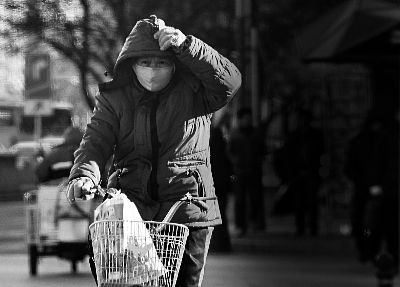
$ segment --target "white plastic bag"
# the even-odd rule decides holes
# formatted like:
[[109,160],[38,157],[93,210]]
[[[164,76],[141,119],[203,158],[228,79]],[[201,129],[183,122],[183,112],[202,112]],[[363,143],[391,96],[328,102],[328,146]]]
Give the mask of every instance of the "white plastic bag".
[[[99,205],[94,212],[94,220],[97,221],[111,220],[111,222],[99,226],[106,226],[106,228],[99,228],[96,232],[96,236],[100,236],[108,239],[97,243],[93,242],[93,246],[95,253],[97,247],[97,252],[104,253],[105,248],[108,254],[102,258],[102,262],[110,261],[114,265],[107,268],[109,272],[107,277],[110,281],[125,282],[129,282],[129,284],[139,284],[153,280],[165,274],[166,270],[158,256],[150,234],[137,209],[136,205],[127,198],[125,194],[118,194]],[[98,245],[105,244],[102,246]]]

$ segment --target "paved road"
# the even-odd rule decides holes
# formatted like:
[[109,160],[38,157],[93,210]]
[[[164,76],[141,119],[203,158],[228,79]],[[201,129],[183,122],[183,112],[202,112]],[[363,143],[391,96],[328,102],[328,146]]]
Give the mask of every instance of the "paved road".
[[[214,255],[209,256],[203,287],[210,287],[295,287],[336,287],[340,286],[365,287],[371,287],[376,286],[374,278],[369,274],[367,269],[363,270],[353,263],[343,262],[337,259],[331,260],[324,258],[316,258],[308,259],[304,257],[282,257],[263,255],[235,254],[229,255]],[[22,254],[2,254],[0,258],[0,272],[1,286],[27,287],[68,286],[94,286],[88,267],[85,263],[79,264],[79,274],[71,274],[69,262],[52,257],[42,259],[39,266],[39,274],[36,278],[28,276],[27,256]]]
[[[252,234],[247,237],[233,240],[235,252],[231,254],[220,254],[214,253],[209,256],[203,287],[296,287],[370,287],[377,286],[371,266],[363,266],[356,261],[351,241],[348,237],[329,235],[298,238],[289,233],[282,232],[282,226],[270,226],[269,233]],[[24,209],[22,203],[10,202],[0,204],[0,286],[28,287],[65,286],[94,286],[86,261],[78,265],[79,273],[74,275],[70,273],[70,263],[56,257],[47,257],[40,260],[39,267],[39,276],[33,278],[28,275],[28,268],[24,236]],[[271,232],[279,228],[280,232]],[[400,286],[397,281],[395,286]]]

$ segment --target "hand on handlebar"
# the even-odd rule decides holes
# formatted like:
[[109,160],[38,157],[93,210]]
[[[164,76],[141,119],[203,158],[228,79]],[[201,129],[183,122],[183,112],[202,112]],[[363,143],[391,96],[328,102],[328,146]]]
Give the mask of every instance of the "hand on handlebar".
[[96,189],[94,189],[95,185],[91,179],[87,177],[82,177],[74,179],[73,180],[69,182],[67,190],[67,198],[69,202],[74,202],[76,198],[87,200],[94,198]]

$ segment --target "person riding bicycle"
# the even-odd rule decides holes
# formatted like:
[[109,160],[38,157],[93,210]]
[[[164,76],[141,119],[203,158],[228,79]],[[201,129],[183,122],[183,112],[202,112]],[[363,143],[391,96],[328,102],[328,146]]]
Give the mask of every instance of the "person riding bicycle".
[[72,202],[76,198],[93,199],[92,188],[98,185],[107,160],[113,155],[113,162],[109,174],[107,186],[119,189],[136,205],[143,220],[161,221],[171,206],[188,192],[195,197],[206,197],[206,208],[191,204],[183,205],[176,213],[172,221],[187,225],[190,231],[177,281],[177,286],[200,286],[213,227],[221,223],[221,217],[214,189],[210,163],[209,143],[211,119],[213,113],[227,104],[237,92],[241,84],[241,75],[236,66],[203,41],[191,35],[185,35],[178,29],[164,25],[164,21],[153,15],[146,19],[138,20],[127,38],[115,63],[113,80],[99,85],[99,91],[93,117],[88,125],[79,149],[75,153],[75,161],[69,177],[68,197]]

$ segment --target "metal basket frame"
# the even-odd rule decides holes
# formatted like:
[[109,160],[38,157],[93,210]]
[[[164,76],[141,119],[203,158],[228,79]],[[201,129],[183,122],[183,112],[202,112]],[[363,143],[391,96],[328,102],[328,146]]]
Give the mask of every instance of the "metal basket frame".
[[189,232],[188,226],[181,224],[151,221],[109,220],[100,220],[92,223],[89,227],[92,244],[98,284],[103,287],[118,286],[148,286],[173,287],[175,286],[185,247],[186,242]]

